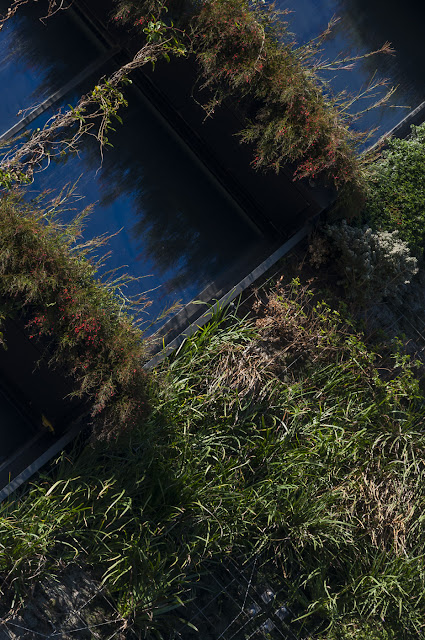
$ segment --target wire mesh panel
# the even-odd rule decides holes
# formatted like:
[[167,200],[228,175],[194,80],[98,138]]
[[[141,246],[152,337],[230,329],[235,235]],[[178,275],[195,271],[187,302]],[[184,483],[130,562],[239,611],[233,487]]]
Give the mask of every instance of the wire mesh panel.
[[276,584],[276,567],[274,567],[274,579],[271,579],[271,562],[265,562],[257,555],[244,562],[229,559],[224,563],[205,574],[201,580],[192,591],[190,604],[185,608],[185,621],[174,636],[183,640],[251,640],[296,640],[297,636],[289,626],[295,615],[287,604],[288,586],[283,578],[281,584]]
[[41,640],[45,639],[70,640],[126,640],[129,636],[127,630],[127,624],[109,598],[103,586],[78,566],[70,566],[56,577],[46,577],[35,587],[31,596],[20,603],[18,598],[11,603],[6,601],[0,602],[0,640]]

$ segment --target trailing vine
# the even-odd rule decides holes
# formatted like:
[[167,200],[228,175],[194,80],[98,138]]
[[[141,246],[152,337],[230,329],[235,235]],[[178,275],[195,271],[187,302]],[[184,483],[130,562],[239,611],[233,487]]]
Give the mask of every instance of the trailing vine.
[[105,145],[109,145],[108,134],[115,120],[122,123],[119,111],[128,104],[123,91],[126,85],[131,83],[130,74],[148,63],[154,64],[160,58],[170,59],[170,55],[186,55],[185,47],[178,37],[174,29],[160,20],[152,19],[148,20],[143,28],[145,42],[130,62],[122,66],[108,78],[104,78],[88,93],[80,98],[76,105],[64,111],[60,110],[49,119],[44,126],[33,131],[27,140],[11,146],[3,155],[0,161],[0,186],[9,190],[14,183],[26,183],[31,182],[33,175],[47,167],[53,158],[77,152],[81,139],[87,135],[92,135],[98,140],[102,158]]
[[211,116],[222,101],[228,98],[239,103],[239,110],[246,121],[239,134],[241,141],[253,145],[253,165],[256,169],[279,171],[283,166],[294,165],[293,179],[321,177],[338,189],[348,186],[360,195],[364,192],[364,164],[358,150],[372,132],[357,132],[350,126],[365,110],[352,114],[352,108],[356,101],[367,96],[375,100],[366,111],[382,105],[394,93],[391,87],[383,96],[379,90],[387,85],[385,80],[375,80],[356,96],[333,95],[330,87],[322,78],[321,71],[351,68],[360,58],[383,53],[392,53],[389,43],[365,56],[344,57],[328,62],[319,60],[323,42],[336,21],[331,21],[324,33],[301,47],[297,45],[286,21],[287,12],[276,12],[272,6],[258,1],[238,0],[214,0],[159,3],[152,0],[116,0],[117,8],[115,18],[136,30],[154,9],[159,17],[171,12],[177,24],[190,35],[190,51],[198,63],[200,87],[206,91],[207,99],[203,102],[207,116]]

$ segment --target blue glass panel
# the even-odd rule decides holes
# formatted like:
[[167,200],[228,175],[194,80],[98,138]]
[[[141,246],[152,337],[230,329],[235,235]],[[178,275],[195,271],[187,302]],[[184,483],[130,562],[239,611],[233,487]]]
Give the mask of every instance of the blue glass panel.
[[[78,181],[78,192],[86,197],[81,205],[95,204],[86,229],[86,236],[119,233],[110,240],[111,257],[104,269],[113,269],[126,265],[124,270],[134,277],[143,276],[142,280],[128,288],[129,294],[152,290],[148,297],[153,301],[149,317],[154,318],[165,308],[177,301],[186,303],[198,296],[204,288],[214,282],[217,288],[230,286],[229,273],[236,282],[259,262],[267,247],[263,237],[226,193],[137,90],[131,90],[129,97],[129,107],[123,111],[124,125],[118,125],[110,140],[114,146],[106,150],[102,164],[98,143],[93,138],[87,137],[78,156],[70,157],[63,162],[52,164],[48,170],[38,174],[31,192],[55,188]],[[243,262],[246,272],[237,270]],[[34,122],[34,126],[41,126],[41,119]]]
[[[86,67],[101,51],[100,45],[71,10],[60,12],[43,23],[39,19],[45,9],[45,3],[29,4],[7,22],[0,33],[0,85],[2,89],[2,98],[0,102],[0,135],[16,123],[22,116],[17,116],[19,109],[27,109],[38,104],[66,83],[76,74]],[[4,14],[11,3],[7,0],[0,0],[0,14]]]
[[[400,86],[387,106],[371,111],[353,125],[357,128],[363,130],[379,127],[375,139],[393,127],[408,114],[409,108],[414,108],[425,99],[425,78],[422,71],[425,60],[422,44],[422,23],[416,18],[421,12],[421,5],[415,0],[403,4],[398,0],[278,0],[276,4],[279,9],[288,9],[293,12],[287,17],[291,30],[300,44],[318,36],[323,31],[333,16],[340,18],[331,35],[324,43],[323,60],[330,61],[341,55],[360,55],[379,49],[386,41],[390,41],[396,50],[395,56],[380,55],[366,58],[356,64],[354,69],[325,73],[324,77],[330,81],[335,93],[346,89],[353,94],[366,87],[376,74],[376,78],[388,78],[391,85]],[[353,110],[363,109],[373,103],[371,99],[359,101]],[[380,90],[376,97],[384,95],[385,91]],[[400,105],[408,108],[391,108]]]

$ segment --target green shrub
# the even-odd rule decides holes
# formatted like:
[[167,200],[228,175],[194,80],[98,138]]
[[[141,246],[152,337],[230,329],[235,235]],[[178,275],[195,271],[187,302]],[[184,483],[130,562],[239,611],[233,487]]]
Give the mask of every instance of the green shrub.
[[277,12],[270,4],[243,0],[210,0],[200,3],[195,0],[178,1],[165,5],[156,0],[117,0],[115,20],[126,23],[143,34],[143,29],[150,12],[154,11],[160,16],[170,9],[173,18],[187,36],[188,48],[197,60],[200,86],[205,90],[204,106],[208,115],[212,115],[226,97],[238,105],[243,124],[239,135],[242,141],[253,145],[253,167],[277,171],[293,162],[294,178],[321,176],[338,189],[348,185],[361,202],[364,188],[362,164],[356,151],[360,144],[367,136],[350,127],[350,119],[345,108],[346,95],[335,96],[320,74],[319,54],[324,37],[330,32],[331,24],[325,33],[304,45],[297,45],[286,19],[287,12]]
[[425,124],[416,127],[412,126],[412,134],[406,139],[393,138],[388,143],[388,147],[383,153],[381,158],[371,164],[368,174],[370,183],[367,204],[364,214],[365,220],[375,229],[389,231],[397,230],[401,239],[409,245],[415,252],[420,252],[424,249],[425,237]]

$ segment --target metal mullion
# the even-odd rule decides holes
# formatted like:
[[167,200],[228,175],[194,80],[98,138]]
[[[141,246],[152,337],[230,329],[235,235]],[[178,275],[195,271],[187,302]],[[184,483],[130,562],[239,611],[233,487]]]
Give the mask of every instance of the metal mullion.
[[120,52],[121,48],[117,46],[109,50],[97,58],[89,65],[59,89],[53,93],[32,111],[0,136],[0,141],[6,141],[18,135],[27,128],[29,124],[35,120],[40,115],[66,95],[70,91],[74,89],[96,71],[112,58]]

